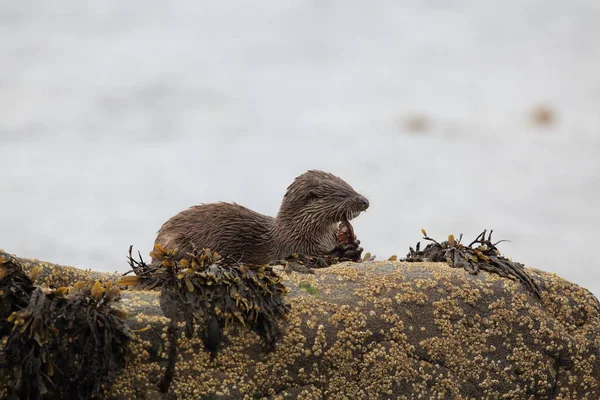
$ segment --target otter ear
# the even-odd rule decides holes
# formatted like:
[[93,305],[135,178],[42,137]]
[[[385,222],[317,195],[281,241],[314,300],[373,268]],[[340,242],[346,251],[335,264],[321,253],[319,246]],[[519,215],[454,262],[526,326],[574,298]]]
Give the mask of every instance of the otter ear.
[[316,192],[312,190],[308,190],[310,191],[307,191],[304,197],[304,198],[307,203],[313,201],[318,198],[318,196]]

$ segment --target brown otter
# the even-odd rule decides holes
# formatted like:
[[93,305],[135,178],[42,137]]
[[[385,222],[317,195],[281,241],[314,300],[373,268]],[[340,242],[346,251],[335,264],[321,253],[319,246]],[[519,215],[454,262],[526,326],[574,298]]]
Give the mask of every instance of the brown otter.
[[311,170],[297,177],[292,184],[288,187],[276,218],[258,213],[240,205],[221,202],[194,206],[179,213],[163,224],[158,233],[155,243],[170,249],[178,249],[180,258],[196,249],[208,248],[222,255],[232,257],[242,262],[252,264],[266,264],[274,260],[279,260],[293,253],[312,255],[326,254],[334,249],[337,243],[336,233],[340,222],[352,220],[369,207],[369,201],[342,179],[327,172]]

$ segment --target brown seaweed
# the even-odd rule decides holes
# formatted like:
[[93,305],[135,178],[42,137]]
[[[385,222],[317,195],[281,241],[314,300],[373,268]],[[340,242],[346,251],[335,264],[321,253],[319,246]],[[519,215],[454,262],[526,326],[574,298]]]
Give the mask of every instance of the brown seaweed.
[[446,241],[440,242],[427,236],[426,231],[422,230],[424,240],[431,242],[422,251],[418,242],[415,249],[411,248],[404,261],[415,262],[427,261],[438,262],[446,262],[450,266],[456,268],[462,268],[472,274],[476,274],[481,270],[515,280],[521,283],[539,299],[541,299],[540,288],[530,275],[526,271],[523,264],[513,261],[502,256],[496,245],[504,241],[492,242],[493,229],[488,234],[486,229],[481,233],[467,246],[461,244],[462,233],[457,241],[451,234]]
[[17,259],[3,252],[0,256],[0,338],[9,334],[13,326],[7,319],[13,312],[22,310],[27,307],[32,293],[34,289],[33,281],[23,270]]
[[[113,305],[119,298],[119,289],[111,282],[79,282],[70,288],[62,287],[52,290],[33,285],[32,280],[25,275],[18,261],[4,259],[0,270],[2,294],[2,313],[0,322],[3,328],[3,336],[8,336],[3,352],[4,363],[2,373],[9,377],[8,398],[19,399],[50,398],[66,398],[83,399],[103,397],[103,387],[113,380],[120,369],[124,367],[130,332],[124,321],[126,315]],[[6,310],[15,309],[6,317]]]
[[176,357],[177,322],[185,322],[185,334],[189,337],[194,336],[194,325],[198,326],[198,335],[203,341],[206,348],[214,359],[224,338],[223,333],[225,328],[239,329],[246,328],[253,330],[262,338],[267,349],[272,349],[283,334],[278,322],[285,317],[291,307],[282,300],[287,290],[279,277],[268,264],[262,266],[240,264],[231,258],[223,257],[206,249],[189,253],[184,259],[179,259],[177,249],[168,250],[156,243],[151,256],[154,262],[150,265],[146,264],[138,253],[139,261],[133,259],[130,247],[129,262],[135,275],[122,277],[117,284],[132,286],[139,289],[161,289],[160,305],[165,317],[172,319],[169,328],[169,360],[165,374],[158,388],[164,392],[168,391],[174,372]]

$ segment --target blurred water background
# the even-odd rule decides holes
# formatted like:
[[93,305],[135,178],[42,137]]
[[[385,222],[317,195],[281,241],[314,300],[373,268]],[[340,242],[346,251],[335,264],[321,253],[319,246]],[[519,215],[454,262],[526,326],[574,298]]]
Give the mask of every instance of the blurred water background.
[[342,177],[371,200],[371,208],[353,223],[365,248],[383,259],[395,253],[401,256],[420,239],[422,227],[434,238],[463,232],[469,240],[485,228],[493,228],[505,254],[528,265],[557,273],[600,295],[600,262],[595,254],[600,245],[600,4],[597,0],[459,1],[340,1],[262,0],[249,2],[132,0],[0,1],[0,247],[18,255],[100,270],[127,270],[125,256],[130,243],[146,255],[162,222],[190,205],[221,200],[233,201],[274,216],[288,183],[307,169],[325,169]]

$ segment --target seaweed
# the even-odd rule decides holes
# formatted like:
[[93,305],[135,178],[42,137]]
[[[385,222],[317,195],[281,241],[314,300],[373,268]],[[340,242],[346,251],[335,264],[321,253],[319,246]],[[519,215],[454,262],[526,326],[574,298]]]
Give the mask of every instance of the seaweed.
[[[153,261],[150,265],[146,264],[138,252],[139,261],[133,259],[131,246],[128,259],[132,270],[117,281],[119,285],[130,286],[143,290],[160,289],[160,306],[165,316],[171,320],[168,329],[169,344],[167,368],[158,388],[163,392],[168,392],[173,376],[177,352],[178,322],[185,322],[184,331],[187,337],[191,338],[194,334],[194,325],[198,326],[197,333],[214,359],[224,338],[223,331],[227,328],[248,328],[257,333],[262,339],[266,348],[271,350],[283,334],[278,322],[288,314],[290,307],[282,300],[287,291],[281,281],[281,277],[268,265],[251,265],[241,264],[229,257],[223,257],[209,249],[196,250],[180,260],[177,249],[165,249],[157,243],[150,255]],[[135,274],[127,276],[131,271]]]
[[29,300],[34,289],[33,279],[25,273],[17,259],[3,252],[0,256],[0,338],[5,336],[12,330],[13,324],[6,319],[14,312],[22,310],[27,307]]
[[541,299],[540,288],[527,272],[522,264],[503,257],[496,246],[505,240],[492,242],[492,229],[488,234],[486,230],[479,234],[467,247],[461,243],[462,233],[457,241],[453,235],[449,235],[448,240],[440,242],[427,236],[426,230],[422,230],[424,240],[431,242],[422,251],[418,242],[414,250],[411,246],[404,261],[415,262],[427,261],[438,262],[445,262],[450,266],[456,268],[462,268],[472,274],[478,274],[480,270],[497,274],[505,278],[509,278],[517,281],[524,285],[527,289],[539,299]]
[[[34,285],[36,270],[32,271],[32,277],[26,276],[17,260],[2,261],[0,285],[2,289],[1,323],[3,336],[8,336],[3,351],[4,364],[2,372],[9,377],[8,398],[19,399],[58,398],[72,398],[85,399],[103,397],[103,388],[115,378],[119,370],[125,366],[130,331],[124,321],[127,316],[113,305],[119,299],[120,289],[111,282],[78,282],[72,287],[61,287],[51,290]],[[12,312],[6,317],[6,311],[12,308]]]
[[124,366],[129,355],[127,345],[131,337],[131,333],[126,323],[127,313],[121,309],[113,307],[114,303],[120,299],[120,289],[110,281],[103,283],[96,281],[87,283],[79,282],[69,289],[67,300],[61,310],[61,329],[63,336],[67,335],[70,339],[63,341],[65,349],[57,360],[64,369],[63,374],[63,386],[71,387],[72,382],[77,382],[78,390],[73,395],[84,397],[89,393],[98,397],[101,393],[102,385],[112,381]]

